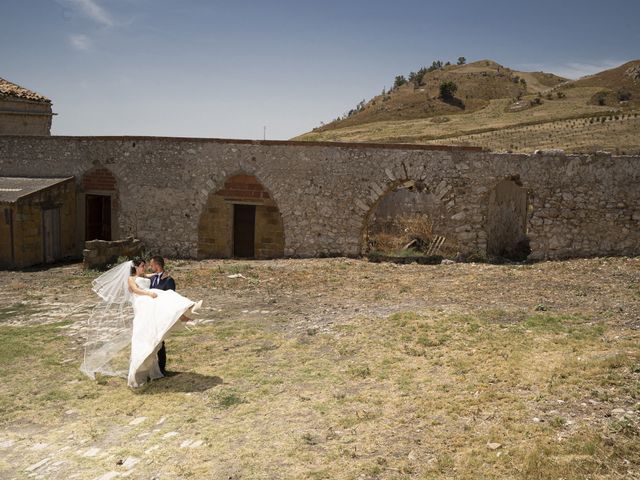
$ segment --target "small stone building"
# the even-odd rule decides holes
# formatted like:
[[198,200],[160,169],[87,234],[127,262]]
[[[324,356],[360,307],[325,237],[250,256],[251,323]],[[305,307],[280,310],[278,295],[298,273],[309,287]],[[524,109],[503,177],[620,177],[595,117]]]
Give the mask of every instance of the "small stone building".
[[0,135],[50,135],[53,114],[51,100],[41,95],[6,80],[0,78]]
[[0,268],[20,268],[43,263],[49,263],[75,255],[76,243],[75,239],[76,219],[76,190],[74,178],[40,178],[0,177]]

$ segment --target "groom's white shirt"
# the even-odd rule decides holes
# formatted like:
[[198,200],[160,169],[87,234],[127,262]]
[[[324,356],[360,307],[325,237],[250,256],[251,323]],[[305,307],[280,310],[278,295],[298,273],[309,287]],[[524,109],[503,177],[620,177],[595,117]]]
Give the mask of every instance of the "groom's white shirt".
[[164,272],[161,272],[154,274],[150,287],[153,288],[157,286],[161,277],[162,276]]

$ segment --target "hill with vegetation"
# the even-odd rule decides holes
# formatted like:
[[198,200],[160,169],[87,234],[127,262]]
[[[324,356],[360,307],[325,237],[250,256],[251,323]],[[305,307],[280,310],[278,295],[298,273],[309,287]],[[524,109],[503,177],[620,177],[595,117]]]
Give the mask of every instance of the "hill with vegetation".
[[560,148],[570,152],[589,152],[597,150],[608,150],[620,153],[640,153],[640,60],[632,61],[618,67],[573,81],[546,72],[524,72],[511,69],[490,60],[483,60],[467,64],[462,56],[456,65],[435,61],[431,66],[395,78],[393,87],[368,101],[363,101],[344,115],[301,136],[295,140],[326,141],[416,143],[478,146],[497,151],[529,152],[537,148]]

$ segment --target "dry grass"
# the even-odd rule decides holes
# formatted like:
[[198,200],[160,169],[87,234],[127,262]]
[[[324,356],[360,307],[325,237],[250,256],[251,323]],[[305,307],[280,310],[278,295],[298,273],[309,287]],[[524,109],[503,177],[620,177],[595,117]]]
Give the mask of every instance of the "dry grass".
[[[447,266],[396,266],[341,259],[301,261],[245,262],[186,262],[172,267],[180,289],[191,297],[205,297],[209,323],[171,337],[167,343],[171,371],[181,372],[134,392],[120,379],[87,380],[78,373],[80,339],[73,334],[74,322],[35,324],[32,311],[17,315],[12,326],[0,326],[0,378],[0,478],[23,478],[27,467],[48,458],[35,472],[48,479],[94,478],[109,471],[125,472],[116,462],[131,456],[141,459],[130,478],[221,478],[230,479],[305,478],[349,479],[506,478],[632,478],[640,474],[640,449],[638,439],[640,356],[637,318],[640,313],[640,259],[593,259],[512,267],[463,264]],[[56,308],[45,287],[57,285],[71,273],[67,269],[47,272],[0,274],[0,281],[24,282],[45,289],[41,304]],[[72,274],[73,303],[87,297],[90,278]],[[18,301],[25,290],[9,288],[4,290]],[[188,447],[186,440],[203,441],[196,449]],[[101,449],[95,457],[84,456],[94,447]],[[229,279],[230,273],[242,273],[246,279]]]
[[395,252],[403,249],[406,245],[414,240],[418,240],[423,245],[428,245],[433,237],[433,224],[429,216],[424,214],[415,214],[411,215],[401,215],[385,221],[378,221],[371,225],[368,234],[370,250],[385,253]]
[[[369,251],[394,256],[414,256],[426,253],[436,236],[441,235],[436,229],[434,233],[434,226],[430,217],[425,214],[400,215],[389,221],[377,222],[369,228],[368,239]],[[459,251],[458,244],[445,236],[445,242],[428,254],[433,255],[439,255],[449,258],[455,258]],[[405,247],[415,240],[418,241],[407,249]]]

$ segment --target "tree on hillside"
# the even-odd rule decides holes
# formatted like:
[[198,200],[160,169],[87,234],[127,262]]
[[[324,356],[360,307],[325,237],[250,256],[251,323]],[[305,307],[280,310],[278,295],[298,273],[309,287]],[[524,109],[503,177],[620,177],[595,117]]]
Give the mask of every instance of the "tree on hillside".
[[457,64],[458,65],[462,65],[466,64],[466,58],[462,56],[460,57],[458,57]]
[[427,69],[423,67],[416,72],[411,72],[408,79],[409,81],[410,82],[414,84],[414,88],[424,85],[423,79],[427,71]]
[[394,84],[394,89],[398,88],[403,85],[407,83],[406,79],[405,79],[404,75],[399,75],[395,77]]
[[435,60],[437,61],[433,61],[431,66],[426,70],[429,72],[431,72],[442,68],[444,64],[443,63],[441,60]]
[[440,92],[440,98],[446,101],[453,99],[458,87],[453,81],[445,81],[440,84],[439,90]]

